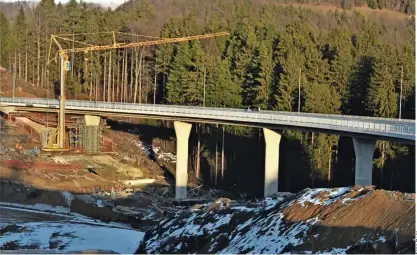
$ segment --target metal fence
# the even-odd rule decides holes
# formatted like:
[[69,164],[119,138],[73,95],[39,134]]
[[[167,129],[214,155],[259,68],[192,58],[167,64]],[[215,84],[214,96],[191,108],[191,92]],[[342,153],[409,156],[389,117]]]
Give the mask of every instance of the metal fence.
[[[257,124],[266,124],[303,127],[308,128],[317,128],[331,130],[335,130],[393,137],[402,139],[415,140],[415,120],[355,116],[307,113],[301,113],[274,111],[269,111],[249,112],[242,109],[218,108],[166,105],[158,105],[106,102],[99,102],[76,100],[66,100],[66,109],[86,111],[97,111],[113,113],[128,113],[163,116],[217,120],[241,122]],[[0,104],[31,107],[59,108],[59,101],[55,99],[23,98],[0,98]]]

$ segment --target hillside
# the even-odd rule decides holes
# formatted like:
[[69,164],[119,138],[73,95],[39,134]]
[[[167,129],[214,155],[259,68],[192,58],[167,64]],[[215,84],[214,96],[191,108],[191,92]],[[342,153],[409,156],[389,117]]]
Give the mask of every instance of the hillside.
[[211,204],[201,205],[179,211],[169,216],[147,233],[138,253],[218,253],[222,254],[263,253],[275,254],[284,253],[318,254],[327,253],[337,254],[354,253],[413,253],[415,245],[414,235],[415,231],[415,195],[381,190],[375,190],[371,187],[362,188],[356,187],[333,189],[307,189],[296,194],[286,194],[274,199],[267,199],[251,202],[238,202],[225,199],[220,199]]

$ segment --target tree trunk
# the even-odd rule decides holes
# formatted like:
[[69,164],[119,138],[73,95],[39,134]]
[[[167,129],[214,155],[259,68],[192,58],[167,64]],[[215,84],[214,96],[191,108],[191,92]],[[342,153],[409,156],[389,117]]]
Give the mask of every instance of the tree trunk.
[[93,87],[92,79],[90,79],[89,90],[89,101],[93,100],[92,99],[92,95]]
[[329,154],[328,169],[328,184],[330,187],[331,183],[331,168],[332,152],[332,147],[330,144],[329,149]]
[[[74,42],[75,38],[74,37],[74,31],[72,31],[72,40],[73,38],[72,45],[72,49],[74,49]],[[74,68],[71,68],[71,77],[74,77]],[[71,61],[74,62],[74,54],[72,51],[71,56]],[[74,63],[72,63],[72,66],[74,66]]]
[[18,70],[18,76],[20,80],[21,77],[21,72],[22,74],[21,65],[21,52],[19,48],[18,57],[18,64],[19,62],[18,67],[19,65]]
[[28,79],[28,56],[27,47],[25,47],[25,80],[27,83]]
[[222,130],[222,148],[221,165],[221,172],[222,180],[224,180],[224,173],[225,157],[224,152],[225,138],[224,134],[225,130],[225,128],[223,125]]
[[111,83],[112,87],[112,93],[111,98],[112,96],[112,102],[116,101],[115,100],[115,81],[114,83],[115,78],[115,74],[114,73],[116,72],[113,72],[112,75],[112,85]]
[[143,55],[145,47],[143,47],[141,53],[140,53],[139,70],[139,103],[141,103],[142,95],[142,69],[143,59]]
[[126,102],[127,86],[127,64],[128,66],[127,59],[127,52],[125,48],[124,55],[124,67],[122,75],[123,75],[123,102]]
[[104,96],[106,95],[105,92],[107,78],[106,80],[107,76],[107,71],[106,73],[107,64],[107,58],[105,54],[104,64],[103,79],[104,83],[103,81],[103,90],[102,99],[104,102],[106,97]]
[[125,50],[125,62],[124,79],[124,102],[127,102],[127,98],[128,80],[127,70],[128,62],[127,54],[127,50]]
[[385,160],[385,142],[382,142],[382,164],[380,174],[380,187],[382,190],[383,186],[383,180]]
[[96,78],[96,82],[95,91],[96,89],[95,94],[95,101],[99,100],[98,99],[98,95],[99,91],[98,89],[99,85],[99,81],[98,78]]
[[200,124],[197,124],[196,126],[197,130],[197,134],[198,138],[197,143],[197,148],[196,165],[196,178],[199,179],[200,177],[200,145],[201,147],[200,140],[200,135],[201,131],[200,128]]
[[35,83],[35,61],[32,61],[32,83],[36,84]]
[[121,79],[121,89],[120,98],[120,102],[123,102],[124,88],[124,67],[125,63],[124,56],[122,58],[122,64]]
[[153,100],[153,104],[156,104],[156,89],[157,75],[156,70],[155,68],[154,77],[154,87]]
[[112,86],[111,72],[112,66],[112,53],[110,50],[109,59],[109,67],[108,78],[107,95],[107,101],[111,102],[110,94],[111,96],[110,90]]
[[134,60],[133,49],[131,52],[131,57],[130,74],[129,91],[130,93],[129,98],[129,102],[132,102],[133,98],[133,85],[134,67],[133,69]]
[[40,59],[41,55],[40,48],[40,35],[38,35],[37,42],[37,81],[36,85],[39,86],[40,82]]
[[124,66],[125,60],[123,56],[122,59],[122,69],[121,74],[119,69],[119,71],[121,78],[120,76],[121,82],[119,85],[120,87],[120,102],[123,102],[123,76],[124,67],[125,65]]
[[138,67],[138,52],[136,48],[135,50],[135,80],[134,87],[133,98],[133,102],[135,103],[137,102],[137,98],[138,82],[138,70],[139,72]]
[[118,58],[117,63],[117,76],[116,91],[116,101],[119,101],[120,100],[119,96],[120,84],[120,61]]
[[216,186],[217,184],[218,167],[218,125],[216,125],[216,132],[215,149],[215,167],[214,182]]
[[40,85],[43,89],[44,85],[43,87],[44,83],[44,66],[42,66],[41,71],[41,78]]

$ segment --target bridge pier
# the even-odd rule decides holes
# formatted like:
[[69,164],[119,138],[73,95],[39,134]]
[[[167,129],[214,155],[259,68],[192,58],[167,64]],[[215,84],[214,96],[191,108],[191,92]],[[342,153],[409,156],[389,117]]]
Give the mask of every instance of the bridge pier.
[[279,163],[279,150],[281,135],[275,131],[265,128],[263,128],[265,143],[266,148],[265,149],[265,169],[264,192],[265,197],[273,195],[278,192],[278,185]]
[[99,116],[88,115],[84,115],[84,119],[86,126],[99,126],[100,124],[101,117]]
[[175,198],[179,200],[179,199],[183,199],[187,198],[187,192],[188,170],[188,151],[189,137],[192,125],[192,124],[182,122],[178,121],[174,121],[174,125],[177,141],[177,150],[176,173],[176,181]]
[[366,139],[353,137],[353,141],[356,158],[355,163],[355,185],[359,185],[364,186],[372,185],[372,178],[373,160],[373,156],[375,148],[376,140]]

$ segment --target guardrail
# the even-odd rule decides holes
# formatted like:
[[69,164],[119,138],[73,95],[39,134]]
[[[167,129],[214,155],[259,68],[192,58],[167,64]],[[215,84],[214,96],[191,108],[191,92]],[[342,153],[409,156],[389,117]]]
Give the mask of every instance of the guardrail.
[[[383,118],[355,116],[323,114],[273,111],[248,112],[241,109],[200,107],[168,105],[157,105],[124,103],[112,102],[100,102],[76,100],[66,100],[66,108],[74,110],[84,110],[110,112],[131,113],[166,116],[209,119],[243,122],[298,126],[316,128],[329,129],[360,133],[368,133],[373,132],[379,135],[402,138],[402,139],[415,140],[415,120],[406,120]],[[55,99],[25,98],[0,98],[0,103],[4,104],[24,106],[49,107],[59,108],[59,101]],[[400,137],[394,134],[403,135]]]

